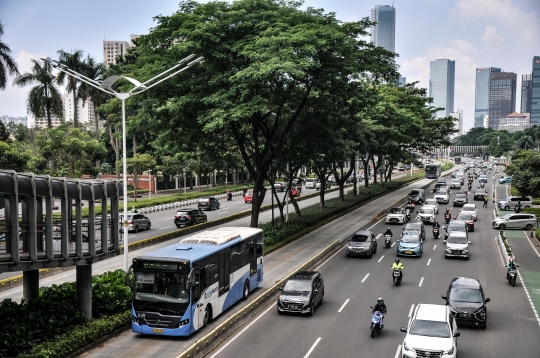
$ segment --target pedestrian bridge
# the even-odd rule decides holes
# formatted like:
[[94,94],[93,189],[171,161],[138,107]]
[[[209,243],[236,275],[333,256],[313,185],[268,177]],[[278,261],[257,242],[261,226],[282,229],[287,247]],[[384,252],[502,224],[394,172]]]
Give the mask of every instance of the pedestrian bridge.
[[[118,255],[120,250],[119,241],[119,198],[122,194],[121,182],[113,179],[103,180],[55,178],[45,175],[35,175],[31,173],[19,173],[7,170],[0,170],[0,273],[7,272],[23,271],[23,294],[26,301],[39,297],[39,269],[72,266],[76,266],[78,287],[84,290],[90,288],[90,314],[91,312],[91,263]],[[105,215],[96,215],[96,208],[101,208],[101,212],[106,213],[109,205],[111,214]]]

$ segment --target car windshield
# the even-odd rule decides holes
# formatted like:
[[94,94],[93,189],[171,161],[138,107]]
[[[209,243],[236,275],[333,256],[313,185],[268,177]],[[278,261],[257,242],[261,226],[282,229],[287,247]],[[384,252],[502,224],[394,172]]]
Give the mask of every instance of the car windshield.
[[472,289],[458,288],[452,288],[449,296],[449,300],[454,301],[462,302],[477,303],[482,303],[482,296],[479,290]]
[[451,181],[454,183],[456,183],[460,184],[461,182],[458,178],[457,180],[455,179]]
[[209,198],[200,198],[199,201],[200,203],[204,203],[208,202]]
[[457,216],[457,220],[473,220],[472,217],[472,215],[468,214],[460,214]]
[[411,197],[413,195],[420,195],[421,193],[421,191],[419,190],[412,190],[410,193]]
[[457,194],[455,198],[458,199],[466,199],[466,195],[464,194]]
[[413,230],[421,230],[422,223],[418,221],[419,222],[411,222],[406,225],[404,231]]
[[486,190],[484,189],[479,189],[477,190],[476,190],[475,194],[485,194],[486,192]]
[[354,242],[365,242],[369,240],[369,237],[366,235],[356,234],[352,237],[351,241]]
[[311,281],[309,280],[300,280],[290,279],[286,284],[283,289],[283,291],[286,291],[307,292],[311,291]]
[[462,211],[474,211],[477,209],[474,206],[464,205],[462,209]]
[[427,204],[425,205],[436,205],[436,203],[435,199],[426,199],[425,203]]
[[466,229],[464,223],[465,222],[451,222],[448,226],[448,231],[466,231]]
[[404,243],[419,243],[420,240],[418,235],[404,235],[403,237],[402,235],[401,242]]
[[437,191],[436,195],[445,195],[448,194],[444,191]]
[[409,334],[416,335],[432,337],[448,338],[451,337],[451,332],[448,323],[439,321],[433,321],[421,320],[415,319],[410,328]]
[[433,214],[434,212],[435,211],[431,208],[421,208],[420,210],[420,214]]
[[403,209],[399,208],[394,208],[390,209],[389,213],[392,214],[399,214],[403,212]]
[[447,243],[460,244],[467,244],[468,240],[467,241],[467,237],[458,235],[449,235],[448,240],[447,238]]

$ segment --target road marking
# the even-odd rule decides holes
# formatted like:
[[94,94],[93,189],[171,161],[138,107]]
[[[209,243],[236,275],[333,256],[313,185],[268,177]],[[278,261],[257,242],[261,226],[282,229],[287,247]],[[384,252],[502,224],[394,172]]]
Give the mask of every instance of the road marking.
[[394,358],[398,358],[400,353],[401,349],[402,346],[400,345],[399,344]]
[[251,206],[244,206],[240,207],[241,209],[245,208],[249,208]]
[[429,259],[427,263],[427,265],[429,265],[431,261],[431,259]]
[[304,358],[308,358],[309,356],[313,351],[321,339],[321,337],[319,337],[315,342],[310,349],[306,354],[304,357]]
[[320,265],[314,269],[316,271],[326,263],[330,260],[336,255],[343,249],[347,247],[345,245],[344,247],[340,249],[326,260]]
[[128,239],[131,238],[138,236],[136,235],[131,235],[133,236],[128,236]]
[[410,318],[413,312],[414,306],[416,305],[412,304],[408,315],[408,318]]
[[434,245],[433,249],[434,251],[437,245]]
[[342,311],[346,305],[349,301],[349,299],[347,299],[338,311],[338,313],[342,312]]
[[[272,305],[267,309],[249,324],[240,332],[234,337],[230,340],[220,349],[214,354],[209,358],[213,358],[215,357],[229,345],[254,324],[269,311],[272,309],[276,309],[274,305]],[[176,357],[180,358],[180,356]]]
[[419,287],[421,287],[424,280],[424,277],[422,277],[419,284]]
[[158,230],[168,229],[166,228],[170,228],[173,226],[168,226],[166,227],[161,228]]
[[165,218],[167,219],[162,219],[162,221],[171,220],[171,218]]
[[228,212],[229,211],[222,211],[224,212],[220,212],[219,215],[222,215]]
[[378,261],[378,262],[382,262],[380,261],[384,258],[384,254],[383,257],[382,255]]
[[377,241],[382,235],[382,234],[378,234],[376,237]]
[[366,275],[361,282],[363,283],[369,276],[370,274],[369,273],[367,274]]
[[367,229],[368,230],[370,230],[384,219],[385,219],[386,216],[385,216],[382,218],[374,224]]
[[534,246],[529,238],[529,236],[526,231],[523,231],[525,235],[527,238],[527,240],[531,246],[534,250],[538,257],[540,258],[540,255],[536,248]]
[[394,243],[396,242],[392,243],[391,247],[392,247],[396,244]]

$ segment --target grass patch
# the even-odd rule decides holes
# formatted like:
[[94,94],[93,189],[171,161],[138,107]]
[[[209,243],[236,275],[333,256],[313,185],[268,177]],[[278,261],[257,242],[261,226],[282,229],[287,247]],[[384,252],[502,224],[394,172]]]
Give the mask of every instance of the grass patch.
[[510,192],[512,196],[518,196],[519,194],[518,190],[515,187],[511,186],[510,188]]

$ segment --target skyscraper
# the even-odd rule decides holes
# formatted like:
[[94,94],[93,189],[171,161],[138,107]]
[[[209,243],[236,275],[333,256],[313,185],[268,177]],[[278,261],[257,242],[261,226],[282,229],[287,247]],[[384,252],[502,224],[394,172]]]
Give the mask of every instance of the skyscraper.
[[530,113],[531,109],[532,93],[532,74],[524,74],[526,75],[522,75],[521,96],[521,113]]
[[500,120],[505,118],[508,115],[515,112],[516,98],[516,91],[517,75],[512,72],[500,72],[490,74],[489,101],[488,113],[489,123],[489,127],[495,130],[499,130],[499,124]]
[[475,98],[475,108],[474,123],[474,127],[484,127],[484,116],[488,115],[489,101],[490,77],[491,73],[501,72],[501,68],[489,67],[487,68],[477,68],[476,71]]
[[382,47],[388,51],[395,52],[395,34],[396,14],[394,6],[384,5],[375,5],[375,9],[371,9],[371,21],[378,23],[371,27],[371,42],[378,46]]
[[446,59],[438,59],[430,62],[429,96],[434,99],[433,106],[445,108],[435,113],[434,116],[440,118],[449,116],[454,110],[454,98],[455,76],[455,61]]
[[458,130],[458,132],[451,135],[450,138],[453,139],[463,134],[463,110],[458,108],[456,112],[450,113],[450,117],[451,116],[458,120],[454,123],[454,129]]
[[530,121],[531,125],[536,124],[540,124],[540,56],[534,56],[533,59],[532,82],[531,89],[531,98]]

